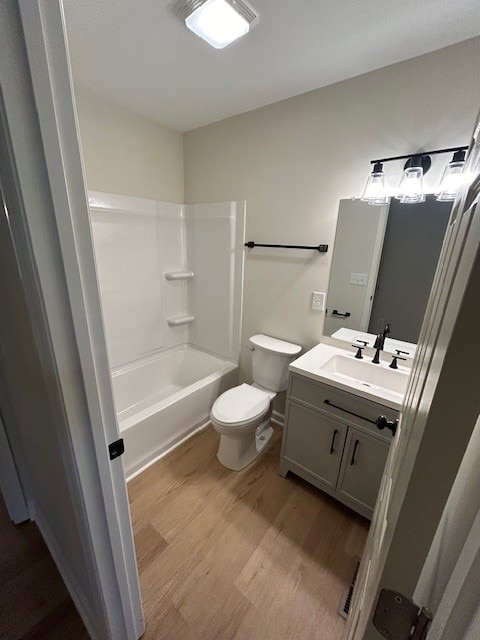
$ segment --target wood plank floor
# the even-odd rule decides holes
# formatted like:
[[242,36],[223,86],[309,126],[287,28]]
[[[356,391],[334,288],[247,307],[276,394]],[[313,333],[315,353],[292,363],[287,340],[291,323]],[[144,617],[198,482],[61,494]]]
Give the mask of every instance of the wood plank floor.
[[342,593],[349,580],[354,556],[362,553],[368,530],[368,522],[299,478],[290,475],[285,479],[277,474],[282,431],[276,429],[273,441],[266,452],[243,472],[230,472],[215,459],[219,435],[209,426],[128,484],[147,628],[144,639],[155,640],[339,640],[345,622],[336,612]]
[[15,526],[9,519],[2,496],[0,495],[0,640],[88,640],[89,637],[38,529],[34,523],[28,522]]

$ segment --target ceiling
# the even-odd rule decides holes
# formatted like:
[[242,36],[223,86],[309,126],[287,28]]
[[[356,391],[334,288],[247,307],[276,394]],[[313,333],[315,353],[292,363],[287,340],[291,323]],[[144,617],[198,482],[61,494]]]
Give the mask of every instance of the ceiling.
[[67,29],[75,83],[141,114],[181,131],[188,130],[345,79],[467,39],[480,34],[480,1],[474,0],[250,0],[260,14],[260,23],[248,35],[222,50],[216,50],[188,30],[172,9],[175,0],[64,0]]

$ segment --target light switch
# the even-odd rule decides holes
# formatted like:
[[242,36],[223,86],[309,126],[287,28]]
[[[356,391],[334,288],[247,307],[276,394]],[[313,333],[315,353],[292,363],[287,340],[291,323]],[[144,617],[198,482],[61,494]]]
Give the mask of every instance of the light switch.
[[355,285],[363,286],[367,286],[368,276],[368,274],[356,273],[351,273],[351,277],[350,284]]
[[314,291],[312,297],[312,310],[317,311],[324,311],[325,303],[325,293],[323,292],[318,292]]

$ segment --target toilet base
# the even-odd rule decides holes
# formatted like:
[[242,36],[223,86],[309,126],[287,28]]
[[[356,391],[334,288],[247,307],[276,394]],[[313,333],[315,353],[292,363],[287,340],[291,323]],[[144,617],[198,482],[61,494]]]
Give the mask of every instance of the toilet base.
[[273,435],[273,430],[268,421],[260,425],[253,433],[240,435],[221,434],[219,448],[217,454],[217,458],[222,465],[231,470],[236,471],[240,471],[256,459],[263,451]]

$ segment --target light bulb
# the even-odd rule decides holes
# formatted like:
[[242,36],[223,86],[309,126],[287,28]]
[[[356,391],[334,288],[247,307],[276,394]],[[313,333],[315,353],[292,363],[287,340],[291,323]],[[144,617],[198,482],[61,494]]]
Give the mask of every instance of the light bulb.
[[414,157],[409,161],[409,165],[405,168],[401,179],[396,197],[402,204],[408,204],[419,203],[425,201],[425,195],[423,191],[423,169],[421,165],[422,159],[421,157]]
[[459,189],[466,181],[466,177],[464,173],[465,157],[465,151],[457,151],[454,155],[452,161],[446,166],[439,185],[435,193],[438,201],[454,201]]
[[367,181],[362,195],[361,200],[372,205],[380,205],[388,203],[388,198],[385,187],[385,175],[383,171],[383,165],[380,163],[376,163],[373,170],[367,179]]

